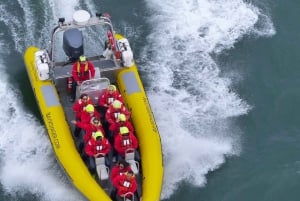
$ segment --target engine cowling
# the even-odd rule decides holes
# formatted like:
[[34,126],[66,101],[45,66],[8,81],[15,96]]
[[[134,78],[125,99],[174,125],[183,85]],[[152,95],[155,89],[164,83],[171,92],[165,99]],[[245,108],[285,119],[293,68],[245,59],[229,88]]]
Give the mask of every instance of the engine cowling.
[[83,37],[82,32],[75,28],[74,29],[70,29],[64,32],[63,37],[63,48],[66,55],[73,61],[73,60],[77,60],[79,57],[80,56],[84,54],[83,43]]

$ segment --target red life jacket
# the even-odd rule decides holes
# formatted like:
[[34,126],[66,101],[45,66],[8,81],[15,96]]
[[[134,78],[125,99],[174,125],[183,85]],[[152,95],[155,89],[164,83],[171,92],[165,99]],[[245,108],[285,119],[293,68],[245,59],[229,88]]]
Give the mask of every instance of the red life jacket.
[[132,146],[132,141],[129,136],[122,136],[121,146],[125,148],[131,148]]
[[81,72],[80,69],[81,65],[80,62],[77,62],[77,71],[78,77],[84,76],[88,74],[88,62],[86,62],[84,70],[84,72]]

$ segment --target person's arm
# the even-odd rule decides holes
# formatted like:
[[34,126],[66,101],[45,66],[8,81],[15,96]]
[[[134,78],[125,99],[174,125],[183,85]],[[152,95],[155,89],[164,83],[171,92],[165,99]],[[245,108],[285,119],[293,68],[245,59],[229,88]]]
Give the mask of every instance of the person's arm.
[[110,175],[111,181],[115,178],[117,177],[115,176],[118,176],[119,172],[118,168],[119,169],[117,165],[116,165],[112,168],[111,173],[111,177]]
[[111,111],[112,110],[108,109],[105,115],[105,117],[106,121],[110,124],[114,123],[113,119],[111,117]]
[[91,126],[90,123],[86,123],[78,121],[77,120],[76,125],[77,127],[81,128],[86,131],[89,130],[91,130]]
[[86,132],[92,128],[90,128],[91,126],[90,125],[86,123],[82,123],[81,121],[71,120],[71,123],[75,125],[75,126],[85,130]]
[[106,138],[105,141],[105,149],[102,151],[106,154],[108,154],[110,152],[111,146],[108,140]]
[[130,132],[134,133],[134,129],[130,121],[128,120],[127,119],[125,126],[126,124],[127,129],[128,128]]
[[94,113],[94,117],[98,118],[99,120],[101,117],[101,116],[99,112],[95,109]]
[[90,140],[86,145],[85,150],[86,154],[91,157],[94,156],[94,153],[92,149],[92,144]]
[[116,99],[123,103],[124,103],[124,100],[121,94],[117,91],[115,92],[116,94]]
[[131,133],[130,133],[132,141],[132,145],[134,149],[137,149],[138,147],[138,141],[136,137]]
[[81,122],[86,123],[90,123],[90,117],[88,113],[84,111],[81,112],[81,116],[80,119],[81,117]]
[[78,82],[79,80],[78,74],[77,71],[77,63],[76,61],[73,65],[72,71],[72,75],[75,82]]
[[117,191],[119,188],[119,181],[121,177],[122,176],[118,175],[114,178],[113,177],[112,183],[115,188],[116,186]]
[[118,136],[115,137],[114,147],[117,152],[121,155],[123,156],[125,154],[121,154],[124,152],[121,145],[121,137],[119,136],[121,134],[118,134]]
[[126,116],[126,120],[129,120],[130,118],[130,113],[128,109],[124,106],[122,109],[122,113]]
[[74,103],[72,107],[72,108],[74,112],[80,112],[81,108],[80,102],[78,102],[82,100],[80,99]]
[[90,62],[88,60],[89,71],[90,69],[91,75],[91,79],[93,79],[95,75],[95,70],[94,65]]
[[137,190],[137,183],[135,178],[134,177],[131,183],[132,184],[129,190],[130,192],[134,194]]
[[109,129],[110,131],[115,132],[117,131],[118,125],[117,123],[112,123],[111,125],[110,123]]
[[108,107],[108,105],[106,101],[107,99],[107,95],[105,91],[100,97],[99,100],[99,105],[104,107]]
[[86,131],[83,137],[85,143],[89,143],[87,142],[91,139],[92,135],[92,131],[90,130],[86,130]]

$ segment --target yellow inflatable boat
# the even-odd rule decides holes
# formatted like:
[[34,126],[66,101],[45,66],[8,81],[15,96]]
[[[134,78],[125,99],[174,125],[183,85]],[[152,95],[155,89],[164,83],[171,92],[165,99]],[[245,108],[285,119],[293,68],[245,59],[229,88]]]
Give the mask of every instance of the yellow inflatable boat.
[[[126,106],[131,113],[131,121],[134,127],[139,143],[139,150],[141,158],[141,164],[136,164],[138,171],[136,176],[138,181],[138,191],[143,201],[159,201],[161,191],[163,175],[163,162],[160,136],[145,92],[136,67],[128,40],[121,35],[114,32],[112,24],[108,15],[97,14],[93,18],[86,10],[75,11],[72,22],[65,22],[64,18],[60,18],[57,25],[51,33],[51,46],[46,50],[31,46],[26,51],[24,55],[25,64],[32,88],[56,156],[62,167],[74,185],[89,201],[111,201],[109,194],[112,189],[112,185],[108,178],[94,178],[89,171],[84,161],[78,151],[78,147],[75,138],[72,133],[73,127],[69,122],[75,118],[72,109],[72,104],[69,100],[70,95],[67,90],[67,82],[70,76],[73,63],[79,56],[84,54],[94,65],[96,70],[96,75],[94,79],[86,81],[77,87],[76,96],[87,92],[96,105],[99,96],[110,83],[115,84],[122,95]],[[107,42],[111,48],[106,47]],[[106,173],[109,175],[109,168]]]

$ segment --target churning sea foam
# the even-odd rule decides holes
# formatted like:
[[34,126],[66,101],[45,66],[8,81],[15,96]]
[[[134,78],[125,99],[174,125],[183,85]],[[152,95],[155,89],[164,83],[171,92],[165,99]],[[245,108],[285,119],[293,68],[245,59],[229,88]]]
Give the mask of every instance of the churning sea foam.
[[234,122],[234,118],[247,114],[251,107],[232,88],[232,79],[220,76],[220,68],[214,60],[212,54],[216,56],[226,49],[234,48],[235,43],[242,39],[245,35],[270,36],[276,33],[269,17],[263,14],[261,10],[252,5],[240,0],[221,1],[217,0],[196,0],[192,1],[170,0],[163,1],[157,0],[146,0],[150,15],[147,22],[152,29],[147,37],[147,44],[142,55],[143,65],[139,68],[147,73],[147,79],[151,83],[147,92],[161,136],[164,155],[164,180],[162,198],[169,198],[174,192],[182,181],[187,181],[196,186],[204,186],[206,182],[206,175],[209,171],[213,171],[225,162],[227,156],[237,155],[241,152],[240,137],[242,132]]
[[[9,34],[13,40],[12,42],[13,50],[10,50],[11,46],[1,40],[3,33],[0,37],[1,41],[0,46],[0,71],[1,75],[0,90],[0,96],[2,100],[0,107],[0,118],[1,122],[0,129],[0,160],[1,164],[0,175],[0,182],[6,194],[16,199],[31,194],[43,201],[59,201],[64,200],[68,201],[81,200],[85,200],[79,192],[73,188],[56,161],[52,148],[45,129],[35,117],[24,109],[20,92],[12,87],[8,81],[8,76],[6,72],[7,61],[5,62],[6,56],[12,52],[19,52],[22,56],[28,45],[34,45],[43,48],[48,45],[49,31],[52,28],[54,20],[50,22],[47,20],[56,18],[63,14],[67,16],[72,16],[74,9],[77,5],[78,1],[42,1],[43,10],[45,18],[43,19],[36,18],[34,14],[36,11],[34,5],[28,1],[24,0],[19,0],[13,8],[8,6],[11,4],[0,3],[0,20],[7,28]],[[44,20],[44,24],[41,28],[37,21]],[[41,34],[41,38],[35,37],[36,32]],[[13,12],[19,12],[18,16]],[[66,7],[65,3],[69,4]]]

